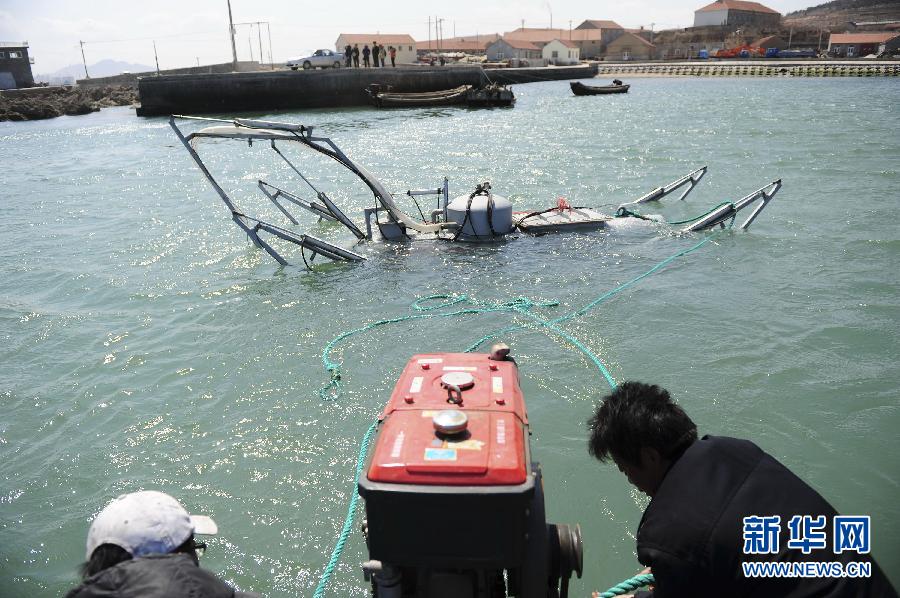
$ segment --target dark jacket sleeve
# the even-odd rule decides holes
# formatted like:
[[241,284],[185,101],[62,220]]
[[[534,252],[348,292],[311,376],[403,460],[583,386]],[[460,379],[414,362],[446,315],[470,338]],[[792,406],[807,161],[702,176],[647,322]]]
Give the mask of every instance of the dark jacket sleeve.
[[649,595],[653,598],[682,598],[688,596],[703,596],[702,584],[698,581],[701,577],[695,565],[670,553],[658,549],[638,546],[638,552],[639,560],[643,563],[652,563],[652,573],[655,579],[653,590]]

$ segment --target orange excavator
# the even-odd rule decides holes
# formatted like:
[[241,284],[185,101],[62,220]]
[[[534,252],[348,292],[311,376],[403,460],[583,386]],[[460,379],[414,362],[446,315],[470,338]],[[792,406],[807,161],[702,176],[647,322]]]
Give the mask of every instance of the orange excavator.
[[733,48],[723,49],[717,51],[715,55],[716,58],[740,58],[763,57],[765,56],[766,52],[764,48],[746,45],[742,45]]

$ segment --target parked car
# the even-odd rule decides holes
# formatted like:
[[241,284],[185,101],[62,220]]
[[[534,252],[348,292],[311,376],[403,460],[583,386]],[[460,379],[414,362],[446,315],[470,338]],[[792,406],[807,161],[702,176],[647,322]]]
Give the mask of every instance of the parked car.
[[309,56],[290,59],[286,62],[286,66],[290,67],[293,71],[301,67],[306,70],[319,67],[324,68],[340,68],[343,62],[343,55],[327,49],[319,49]]

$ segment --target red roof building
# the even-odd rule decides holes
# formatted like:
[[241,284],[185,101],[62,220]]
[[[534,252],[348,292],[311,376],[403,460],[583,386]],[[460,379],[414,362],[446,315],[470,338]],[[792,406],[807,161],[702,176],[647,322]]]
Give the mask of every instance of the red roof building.
[[709,26],[723,26],[748,25],[761,27],[776,26],[780,23],[781,14],[774,10],[757,2],[741,0],[718,0],[695,11],[694,27]]
[[419,52],[441,51],[442,52],[461,52],[471,54],[484,54],[487,46],[497,41],[501,35],[496,34],[486,34],[448,38],[437,40],[434,39],[416,42]]
[[851,58],[856,57],[864,57],[872,54],[877,55],[887,52],[896,52],[900,47],[900,32],[868,32],[864,33],[854,33],[830,34],[828,50],[829,55]]

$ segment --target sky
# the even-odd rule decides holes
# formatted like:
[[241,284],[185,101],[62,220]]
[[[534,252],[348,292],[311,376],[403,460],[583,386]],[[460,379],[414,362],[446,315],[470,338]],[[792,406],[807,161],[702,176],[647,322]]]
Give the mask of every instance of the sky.
[[[431,2],[427,0],[231,0],[238,60],[260,59],[260,41],[264,59],[280,62],[318,48],[333,48],[339,33],[408,33],[418,40],[429,39],[429,20],[442,19],[443,37],[506,32],[521,26],[546,27],[573,28],[586,19],[610,19],[627,28],[647,27],[656,30],[692,26],[694,11],[713,0],[621,0],[614,2],[583,0],[455,0],[451,2]],[[230,62],[232,57],[228,28],[228,0],[153,0],[140,4],[126,0],[0,0],[0,42],[28,41],[33,73],[51,73],[63,67],[82,63],[81,40],[88,66],[106,58],[154,66],[154,40],[161,69]],[[769,0],[762,3],[784,14],[821,3],[825,0]],[[261,27],[244,23],[265,22]]]

